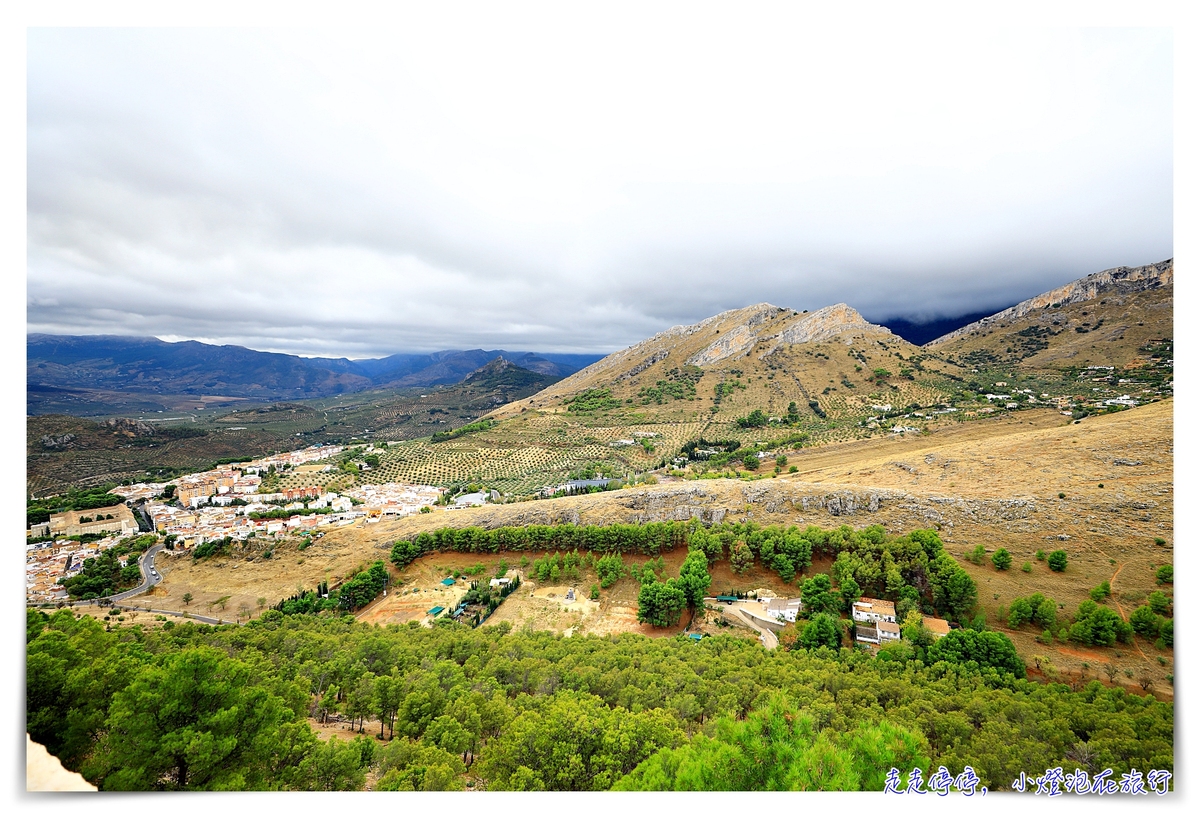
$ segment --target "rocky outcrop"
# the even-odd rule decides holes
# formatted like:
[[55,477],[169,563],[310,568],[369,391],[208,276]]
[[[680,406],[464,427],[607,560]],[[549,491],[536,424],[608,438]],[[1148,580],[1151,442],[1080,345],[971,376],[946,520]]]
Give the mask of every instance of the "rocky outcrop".
[[792,344],[827,341],[853,334],[861,335],[868,332],[875,333],[891,334],[887,328],[867,322],[857,311],[842,302],[803,315],[792,322],[779,333],[778,340],[783,343]]
[[641,523],[696,520],[708,526],[725,522],[755,520],[763,524],[836,526],[846,524],[857,529],[880,521],[895,531],[938,526],[950,533],[958,525],[983,525],[1018,532],[1034,532],[1044,525],[1038,501],[1025,497],[995,498],[967,498],[959,496],[917,495],[907,491],[878,487],[829,486],[778,480],[743,482],[713,480],[634,488],[622,491],[457,511],[450,519],[431,520],[419,515],[391,524],[379,524],[379,548],[388,548],[395,539],[412,537],[420,530],[449,523],[456,527],[477,526],[489,529],[504,526],[527,525]]
[[69,433],[55,436],[51,435],[42,435],[39,440],[40,445],[44,448],[49,449],[61,449],[68,448],[72,442],[76,440],[76,435]]
[[101,425],[110,430],[118,432],[130,433],[136,436],[153,436],[157,433],[155,427],[151,424],[136,420],[127,418],[114,418],[103,421]]
[[647,358],[621,376],[624,379],[629,379],[639,374],[660,361],[664,360],[669,354],[668,350],[664,349],[659,349]]
[[1017,320],[1037,310],[1088,301],[1110,294],[1127,294],[1173,286],[1173,258],[1158,263],[1135,268],[1121,267],[1104,270],[1042,294],[974,323],[970,324],[938,338],[924,345],[930,347],[956,339],[996,324],[1001,324]]

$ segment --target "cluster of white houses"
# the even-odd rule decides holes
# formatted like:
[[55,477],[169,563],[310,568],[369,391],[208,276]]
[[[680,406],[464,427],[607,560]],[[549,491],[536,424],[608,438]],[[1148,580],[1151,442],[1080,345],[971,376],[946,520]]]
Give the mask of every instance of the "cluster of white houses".
[[[876,645],[901,640],[900,626],[896,619],[895,604],[891,601],[868,598],[861,598],[852,605],[852,617],[855,623],[855,639],[859,642]],[[932,635],[935,640],[949,633],[949,624],[946,620],[934,617],[922,616],[922,624]]]
[[[27,545],[26,586],[28,600],[40,602],[62,599],[64,593],[58,581],[77,573],[84,560],[139,532],[138,522],[129,504],[138,502],[156,534],[172,535],[175,552],[222,538],[279,537],[323,526],[350,524],[360,520],[369,523],[419,512],[421,508],[436,504],[445,492],[445,488],[397,483],[360,486],[340,494],[314,486],[282,489],[272,493],[260,493],[261,474],[274,466],[279,470],[336,455],[342,447],[320,446],[181,477],[174,481],[176,503],[163,502],[164,483],[141,483],[113,488],[110,493],[126,498],[126,504],[91,510],[62,512],[52,515],[48,522],[32,525],[26,534],[30,540],[51,539]],[[288,515],[254,519],[255,512],[274,512],[280,510],[294,512]],[[94,542],[82,543],[67,537],[108,535]]]
[[[210,496],[208,504],[183,508],[159,502],[148,502],[144,509],[157,533],[175,535],[177,546],[187,547],[226,537],[245,539],[249,536],[279,536],[320,526],[347,525],[360,520],[370,523],[386,518],[406,516],[438,502],[445,490],[438,487],[393,483],[354,488],[343,494],[322,491],[317,487],[290,489],[268,494],[228,494]],[[286,517],[254,519],[253,514],[280,510],[294,512]]]
[[[897,621],[894,602],[863,597],[852,605],[852,617],[855,623],[855,638],[858,642],[875,645],[901,640],[900,626]],[[780,621],[795,622],[803,607],[801,598],[770,597],[760,596],[759,600],[768,618]],[[922,625],[930,631],[935,640],[949,633],[949,623],[944,619],[922,616]]]

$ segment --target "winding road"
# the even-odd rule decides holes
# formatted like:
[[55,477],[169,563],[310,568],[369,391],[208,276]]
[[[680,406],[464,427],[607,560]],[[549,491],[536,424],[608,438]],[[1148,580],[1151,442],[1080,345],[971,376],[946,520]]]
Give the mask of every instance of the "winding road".
[[[142,582],[133,589],[107,597],[103,607],[114,608],[185,617],[192,620],[207,624],[235,624],[231,621],[184,612],[156,609],[150,607],[122,603],[131,598],[147,592],[162,581],[162,576],[155,566],[155,556],[165,547],[161,543],[151,547],[141,555],[138,565],[142,576]],[[101,605],[103,600],[74,601],[67,604],[73,607],[88,605]]]
[[153,546],[143,553],[139,560],[139,566],[142,576],[142,581],[136,588],[112,596],[108,598],[115,603],[143,593],[161,582],[161,577],[154,565],[154,558],[164,545],[160,543]]

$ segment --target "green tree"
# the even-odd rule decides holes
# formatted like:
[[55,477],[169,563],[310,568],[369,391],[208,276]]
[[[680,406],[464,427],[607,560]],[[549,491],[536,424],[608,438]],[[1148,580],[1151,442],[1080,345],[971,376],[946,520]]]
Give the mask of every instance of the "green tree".
[[736,541],[730,550],[730,564],[733,571],[740,575],[745,574],[753,564],[754,560],[754,556],[747,544],[741,540]]
[[494,789],[537,789],[575,791],[606,790],[660,748],[676,746],[684,736],[670,713],[657,709],[633,713],[620,706],[610,707],[600,698],[583,692],[562,690],[538,706],[519,715],[499,738],[487,745],[478,765]]
[[687,605],[687,594],[674,579],[663,582],[655,580],[651,577],[650,581],[646,582],[641,586],[638,597],[638,621],[652,624],[657,627],[669,627],[677,623],[682,612]]
[[758,469],[760,465],[760,460],[756,455],[750,454],[746,454],[742,459],[743,466],[748,470],[752,471]]
[[1153,639],[1158,637],[1162,622],[1160,616],[1148,605],[1137,608],[1130,614],[1129,623],[1138,635]]
[[825,646],[836,649],[840,647],[841,639],[840,627],[836,618],[828,613],[818,613],[806,624],[797,640],[799,646],[810,650],[821,646]]
[[1050,553],[1047,558],[1047,564],[1053,571],[1060,572],[1066,571],[1067,563],[1067,555],[1064,550],[1060,549]]
[[346,742],[333,735],[327,742],[319,742],[301,763],[301,779],[304,783],[304,789],[316,791],[354,791],[363,789],[366,776],[361,761],[361,749],[353,742]]
[[1026,677],[1025,667],[1012,642],[1006,635],[992,631],[978,631],[967,629],[952,630],[927,649],[928,660],[931,664],[941,661],[962,665],[973,663],[982,668],[991,668],[1012,674],[1021,679]]
[[1157,590],[1150,593],[1147,600],[1149,607],[1157,614],[1166,615],[1170,608],[1170,599],[1163,593]]
[[1094,601],[1087,599],[1080,603],[1075,616],[1075,620],[1068,632],[1069,639],[1085,645],[1096,645],[1111,646],[1123,635],[1130,625],[1124,622],[1116,612],[1102,606],[1098,606]]
[[108,732],[100,751],[102,788],[112,790],[190,789],[260,789],[269,783],[264,776],[281,726],[293,717],[280,698],[249,682],[250,667],[211,648],[199,647],[165,656],[160,663],[146,667],[114,698],[107,722]]
[[598,559],[595,566],[602,588],[607,588],[613,585],[627,572],[621,554],[609,554]]
[[1173,565],[1164,565],[1156,570],[1156,582],[1161,585],[1162,584],[1173,583]]
[[1033,609],[1029,601],[1024,598],[1016,598],[1009,607],[1008,624],[1010,628],[1017,628],[1027,623],[1032,619]]
[[851,611],[853,603],[860,599],[862,595],[861,588],[852,576],[847,576],[841,581],[839,589],[842,603],[842,611],[847,613]]
[[685,595],[687,605],[694,609],[702,607],[703,601],[711,584],[711,576],[708,571],[708,564],[706,556],[702,551],[692,550],[685,559],[680,569],[679,584]]
[[1009,569],[1012,564],[1012,558],[1010,553],[1004,548],[999,548],[992,556],[992,563],[996,569],[1004,571]]
[[471,733],[453,716],[445,714],[434,719],[426,730],[422,738],[423,742],[431,744],[456,755],[465,755],[473,745],[474,739]]
[[940,611],[949,613],[960,618],[966,615],[975,607],[977,600],[977,590],[973,579],[955,561],[949,554],[941,551],[931,563],[934,606]]
[[754,428],[767,426],[768,420],[768,416],[760,409],[753,409],[748,416],[737,419],[737,424],[743,428]]
[[810,614],[830,613],[838,611],[838,600],[832,590],[830,577],[826,574],[817,574],[804,582],[801,589],[801,599],[804,610]]
[[1033,611],[1032,618],[1038,625],[1045,629],[1053,628],[1056,623],[1057,617],[1057,605],[1053,600],[1048,598],[1040,600]]
[[929,767],[924,741],[918,734],[885,721],[875,724],[862,723],[841,732],[820,731],[811,714],[797,708],[782,694],[773,692],[762,706],[752,711],[743,722],[726,716],[717,720],[713,735],[698,734],[680,748],[662,748],[616,784],[613,789],[651,791],[753,791],[884,790],[886,772],[893,767],[905,770]]
[[462,775],[466,768],[459,757],[432,744],[419,743],[410,739],[401,738],[392,742],[380,752],[379,763],[380,776],[376,789],[380,791],[442,791],[463,789]]

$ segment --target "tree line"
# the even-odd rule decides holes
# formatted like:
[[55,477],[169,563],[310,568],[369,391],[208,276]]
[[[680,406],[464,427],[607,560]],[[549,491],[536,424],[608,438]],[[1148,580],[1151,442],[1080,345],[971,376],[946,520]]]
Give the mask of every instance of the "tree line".
[[[895,644],[873,656],[858,650],[766,651],[752,641],[728,636],[652,639],[637,635],[561,637],[498,625],[472,629],[446,620],[433,627],[367,625],[346,614],[288,615],[271,610],[246,625],[106,625],[64,609],[48,615],[31,608],[27,620],[26,713],[30,735],[103,790],[279,789],[360,789],[371,771],[379,789],[463,789],[469,780],[488,789],[880,789],[887,768],[973,767],[989,790],[1006,789],[1021,772],[1037,773],[1056,766],[1085,772],[1173,769],[1173,704],[1091,682],[1078,690],[1020,679],[999,634],[957,630],[927,649]],[[306,721],[340,719],[355,740],[320,740]]]

